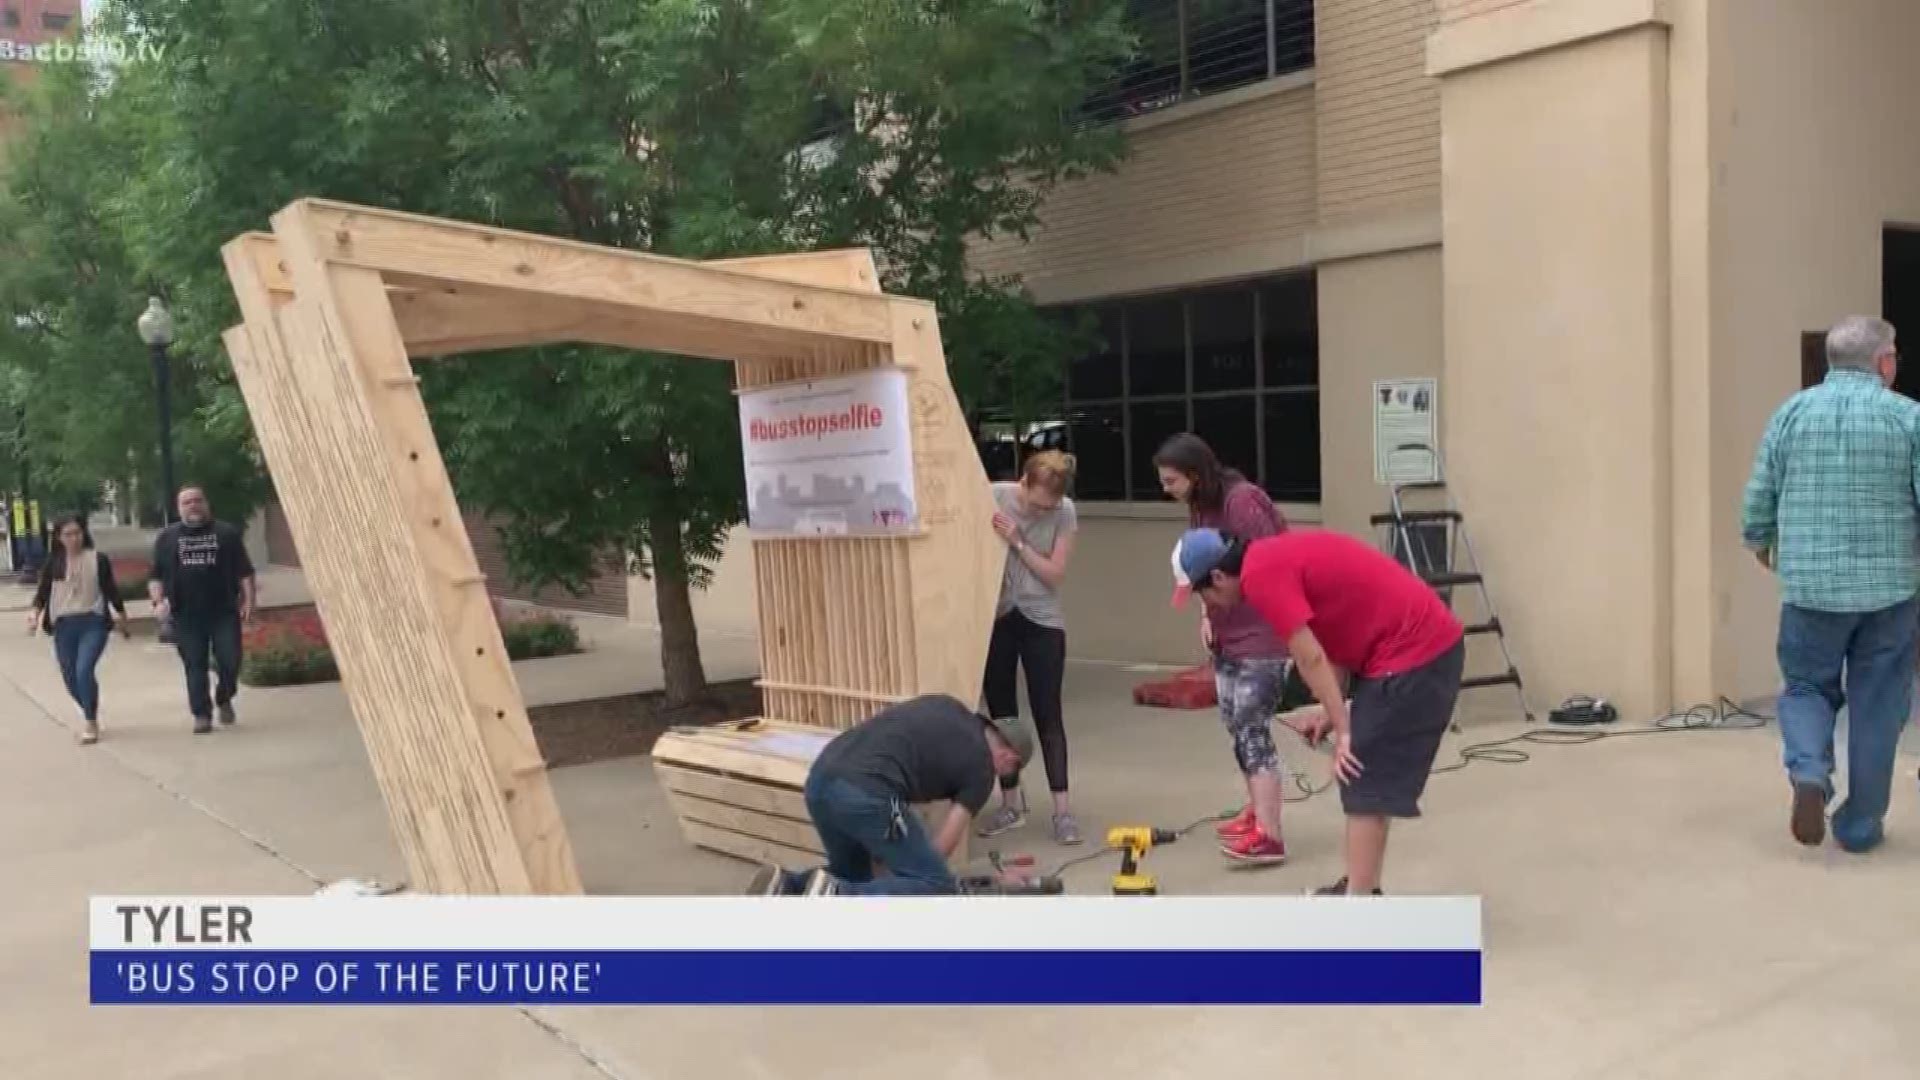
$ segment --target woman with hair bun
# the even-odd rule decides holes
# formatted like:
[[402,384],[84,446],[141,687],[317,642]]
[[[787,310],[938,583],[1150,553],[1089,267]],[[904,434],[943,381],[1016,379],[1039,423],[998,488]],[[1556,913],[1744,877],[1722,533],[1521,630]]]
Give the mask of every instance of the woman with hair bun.
[[[997,509],[992,528],[1009,546],[985,673],[984,695],[989,716],[996,719],[1018,718],[1017,674],[1024,667],[1029,701],[1052,799],[1052,836],[1060,844],[1079,844],[1083,838],[1069,805],[1067,744],[1062,705],[1066,636],[1060,593],[1077,530],[1077,514],[1068,494],[1076,467],[1073,456],[1057,451],[1043,451],[1027,458],[1019,482],[994,482],[992,489]],[[1018,773],[1001,779],[1002,805],[982,822],[978,834],[990,838],[1025,824],[1027,808]]]

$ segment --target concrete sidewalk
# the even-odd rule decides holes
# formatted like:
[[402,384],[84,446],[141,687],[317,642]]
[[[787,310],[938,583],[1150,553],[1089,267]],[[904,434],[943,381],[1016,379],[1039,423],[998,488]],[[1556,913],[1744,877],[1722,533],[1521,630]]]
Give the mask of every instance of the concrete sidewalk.
[[[9,822],[0,854],[13,874],[0,1027],[0,1077],[505,1076],[1062,1078],[1226,1076],[1268,1065],[1293,1077],[1628,1078],[1913,1077],[1920,1041],[1908,998],[1920,981],[1920,807],[1911,755],[1903,760],[1887,846],[1865,859],[1791,843],[1775,730],[1669,733],[1573,747],[1530,746],[1528,764],[1478,764],[1433,779],[1424,818],[1395,831],[1387,885],[1392,892],[1485,894],[1488,1005],[1482,1009],[1318,1010],[1309,1015],[1218,1009],[578,1009],[537,1011],[559,1039],[514,1010],[95,1011],[84,1006],[83,900],[90,891],[303,892],[317,879],[403,876],[356,731],[337,686],[243,692],[241,726],[198,738],[187,733],[174,657],[116,640],[105,663],[106,739],[80,748],[56,725],[74,722],[44,640],[0,633],[0,811]],[[1075,663],[1067,676],[1076,804],[1090,838],[1119,823],[1180,826],[1237,803],[1229,749],[1213,713],[1135,709],[1125,695],[1137,672]],[[738,888],[749,868],[684,846],[645,760],[628,759],[557,771],[553,778],[589,890],[599,893],[723,893]],[[1228,867],[1202,830],[1148,857],[1165,893],[1295,894],[1338,876],[1338,802],[1325,794],[1287,808],[1288,867],[1252,870]],[[1081,853],[1045,841],[1044,815],[1000,850],[1033,850],[1045,864]],[[1067,873],[1071,892],[1102,893],[1114,860],[1098,857]],[[1326,782],[1325,762],[1287,736],[1281,751],[1315,786]],[[1450,740],[1443,761],[1463,745],[1522,730],[1497,720]],[[988,963],[956,978],[1021,979]],[[1038,772],[1027,781],[1037,807],[1046,795]]]

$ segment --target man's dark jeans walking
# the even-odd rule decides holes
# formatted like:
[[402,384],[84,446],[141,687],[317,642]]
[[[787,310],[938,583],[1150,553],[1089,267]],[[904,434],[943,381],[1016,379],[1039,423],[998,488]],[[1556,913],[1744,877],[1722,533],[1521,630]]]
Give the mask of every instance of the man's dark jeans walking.
[[1880,844],[1889,803],[1898,741],[1910,713],[1917,646],[1920,642],[1920,600],[1910,599],[1889,607],[1866,613],[1830,613],[1783,604],[1777,652],[1785,683],[1778,710],[1786,770],[1797,791],[1807,791],[1796,804],[1795,833],[1805,843],[1819,842],[1819,818],[1813,815],[1833,796],[1834,741],[1837,713],[1843,702],[1848,710],[1848,796],[1831,818],[1835,840],[1848,851],[1863,852]]
[[[236,693],[242,650],[241,623],[236,612],[211,615],[175,611],[174,616],[176,646],[184,666],[190,709],[195,721],[195,731],[208,731],[216,706],[220,709],[222,723],[234,722],[230,704]],[[217,684],[209,694],[210,653]]]

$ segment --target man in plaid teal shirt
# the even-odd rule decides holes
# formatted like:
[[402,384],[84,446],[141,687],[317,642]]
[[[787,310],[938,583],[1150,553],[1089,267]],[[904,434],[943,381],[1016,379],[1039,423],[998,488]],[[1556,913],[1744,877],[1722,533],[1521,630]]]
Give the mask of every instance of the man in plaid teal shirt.
[[1784,683],[1778,710],[1785,765],[1793,788],[1792,833],[1803,844],[1816,845],[1825,837],[1827,804],[1833,798],[1835,716],[1844,702],[1849,712],[1849,796],[1831,818],[1835,840],[1848,851],[1864,852],[1880,844],[1899,738],[1909,715],[1920,626],[1920,404],[1890,389],[1898,364],[1894,328],[1878,318],[1854,317],[1839,322],[1827,335],[1828,374],[1823,383],[1796,394],[1774,415],[1757,453],[1743,508],[1743,541],[1780,579],[1783,596],[1777,651]]

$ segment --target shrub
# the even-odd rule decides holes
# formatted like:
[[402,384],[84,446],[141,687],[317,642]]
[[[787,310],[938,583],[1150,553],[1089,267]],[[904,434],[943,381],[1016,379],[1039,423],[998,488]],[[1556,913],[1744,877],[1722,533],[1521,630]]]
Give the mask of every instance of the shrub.
[[517,660],[574,654],[581,651],[578,629],[571,620],[546,613],[535,613],[503,619],[500,625],[508,654],[511,659]]
[[[242,681],[252,686],[284,686],[338,680],[339,672],[316,609],[306,608],[286,613],[263,613],[259,622],[245,633]],[[543,611],[511,616],[495,604],[495,611],[510,660],[519,660],[566,655],[581,652],[579,629],[569,620]]]

